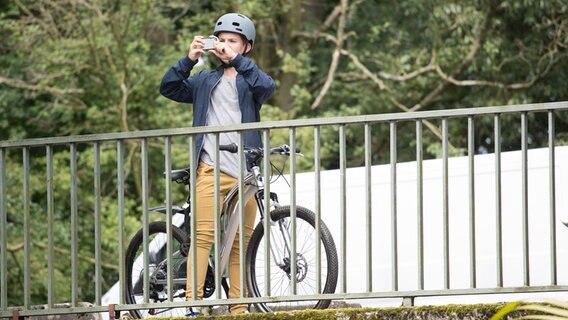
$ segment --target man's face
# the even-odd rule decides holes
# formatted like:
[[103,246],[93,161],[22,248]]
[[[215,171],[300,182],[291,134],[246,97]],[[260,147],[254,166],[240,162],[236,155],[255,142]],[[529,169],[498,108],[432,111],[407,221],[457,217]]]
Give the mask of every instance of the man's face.
[[219,41],[227,44],[235,51],[241,54],[245,52],[250,51],[251,48],[249,48],[250,44],[246,42],[240,34],[229,32],[221,32],[218,36]]

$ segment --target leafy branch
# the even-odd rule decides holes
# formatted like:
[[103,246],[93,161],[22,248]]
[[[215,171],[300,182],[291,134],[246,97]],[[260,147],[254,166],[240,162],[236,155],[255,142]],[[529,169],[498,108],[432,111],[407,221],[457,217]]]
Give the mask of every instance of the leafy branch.
[[[347,20],[351,9],[347,0],[342,0],[319,30],[313,33],[298,33],[299,36],[315,39],[321,38],[334,44],[330,65],[324,82],[318,85],[322,87],[311,105],[312,110],[317,109],[328,92],[332,83],[338,79],[344,78],[346,74],[338,71],[341,56],[347,57],[356,68],[361,71],[362,75],[349,74],[350,79],[370,80],[377,85],[378,90],[390,93],[389,99],[393,102],[395,106],[403,111],[416,111],[426,108],[437,100],[451,85],[460,87],[471,86],[485,86],[508,90],[520,90],[532,87],[549,72],[566,54],[562,52],[566,47],[567,21],[560,16],[556,17],[547,23],[555,28],[550,32],[553,36],[548,47],[541,50],[542,53],[537,62],[533,73],[526,81],[513,83],[509,83],[492,80],[460,80],[459,77],[470,67],[484,47],[488,34],[492,27],[496,11],[502,1],[491,1],[486,9],[484,18],[477,27],[477,31],[468,52],[456,66],[447,72],[439,62],[435,49],[431,50],[431,58],[428,64],[420,67],[415,70],[397,75],[382,71],[374,72],[370,70],[357,54],[344,47],[345,40],[354,33],[346,31]],[[394,93],[384,81],[405,82],[419,77],[433,72],[442,80],[438,85],[410,107],[406,106],[394,97]],[[325,29],[331,28],[336,20],[336,34],[325,33]],[[519,45],[519,56],[522,56],[523,46]]]
[[[24,243],[21,243],[13,245],[7,245],[7,252],[15,253],[24,249]],[[53,250],[56,252],[61,254],[65,256],[71,256],[71,251],[69,250],[58,247],[54,247]],[[97,260],[93,258],[87,257],[82,255],[78,255],[78,259],[92,264],[94,265],[97,264]],[[100,265],[105,268],[112,270],[118,271],[118,267],[117,265],[101,262]],[[34,243],[34,245],[42,249],[47,250],[49,245],[39,242],[41,243]]]
[[507,304],[496,313],[490,320],[499,320],[503,319],[507,316],[510,316],[516,313],[521,313],[522,315],[513,319],[555,320],[562,320],[568,319],[568,303],[566,302],[554,300],[548,300],[540,303],[532,302],[512,302]]
[[22,89],[39,92],[46,92],[52,94],[56,96],[62,96],[70,94],[79,94],[84,92],[84,90],[79,88],[74,88],[62,89],[43,85],[35,83],[32,83],[17,79],[9,78],[0,76],[0,84],[4,84],[13,88]]

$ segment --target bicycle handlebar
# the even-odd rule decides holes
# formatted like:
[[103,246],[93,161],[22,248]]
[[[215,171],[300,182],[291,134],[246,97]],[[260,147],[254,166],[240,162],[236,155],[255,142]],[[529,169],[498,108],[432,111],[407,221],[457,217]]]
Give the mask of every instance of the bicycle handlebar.
[[[290,147],[284,144],[278,147],[270,148],[270,154],[285,154],[290,155],[291,151]],[[233,153],[238,153],[238,145],[234,143],[229,144],[221,145],[219,147],[219,151],[225,151]],[[263,150],[262,148],[245,147],[243,151],[253,153],[258,155],[262,154]],[[296,148],[295,153],[297,154],[301,154],[301,150],[298,148]]]
[[221,145],[219,146],[219,150],[222,151],[227,151],[231,153],[237,153],[238,151],[238,145],[234,143],[230,143],[232,144]]
[[[244,152],[246,153],[247,163],[247,169],[250,170],[254,166],[259,166],[261,161],[264,157],[263,148],[249,147],[245,147]],[[189,167],[184,169],[174,170],[171,171],[171,179],[176,182],[182,184],[189,185],[189,175],[190,171]],[[276,147],[270,149],[270,154],[291,155],[291,150],[289,146],[284,143],[282,146]],[[237,153],[239,148],[237,144],[232,143],[230,144],[219,145],[219,150],[233,153]],[[296,148],[295,153],[297,155],[303,156],[299,148]]]

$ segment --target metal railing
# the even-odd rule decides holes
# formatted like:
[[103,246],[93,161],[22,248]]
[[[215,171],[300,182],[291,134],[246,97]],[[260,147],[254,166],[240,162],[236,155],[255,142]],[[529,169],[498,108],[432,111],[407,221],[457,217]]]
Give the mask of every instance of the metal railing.
[[[415,299],[423,297],[503,293],[568,291],[568,265],[564,227],[558,221],[557,211],[567,209],[564,197],[558,200],[568,183],[568,177],[557,159],[565,141],[562,132],[556,132],[557,122],[565,129],[568,102],[372,115],[319,119],[308,119],[214,127],[187,128],[7,141],[0,142],[0,318],[79,313],[108,313],[112,319],[115,313],[141,307],[126,304],[122,293],[116,303],[102,304],[104,276],[111,272],[118,281],[119,292],[123,292],[125,278],[124,250],[127,239],[127,202],[134,201],[147,210],[149,188],[148,155],[156,139],[166,169],[172,166],[172,141],[206,133],[259,130],[267,137],[271,131],[286,130],[291,145],[296,145],[297,130],[308,130],[313,138],[313,146],[298,146],[305,150],[313,150],[313,172],[302,172],[295,164],[290,167],[290,199],[292,207],[305,200],[329,224],[338,247],[339,261],[339,281],[336,293],[325,295],[326,299],[366,299],[401,298],[405,304],[413,304]],[[320,139],[323,130],[337,131],[335,170],[322,170],[320,147],[330,143]],[[128,199],[129,190],[136,187],[126,183],[126,172],[133,156],[140,157],[140,176],[133,179],[140,182],[142,199]],[[78,238],[80,219],[92,219],[93,229],[91,260],[80,255],[86,249]],[[530,166],[534,140],[544,134],[547,145],[537,150],[545,151],[546,164],[540,167],[537,179]],[[449,127],[466,119],[463,140],[468,145],[461,150],[462,157],[452,156],[455,149]],[[248,303],[323,298],[319,295],[307,297],[294,294],[288,296],[256,298],[242,297],[231,301]],[[507,196],[510,159],[520,162],[518,173],[512,180],[519,191],[511,197]],[[516,135],[521,140],[515,150],[517,158],[510,158],[501,146],[505,136]],[[108,156],[116,163],[112,186],[102,185],[103,166],[108,166]],[[56,273],[55,264],[63,253],[68,258],[70,279]],[[119,231],[111,240],[102,229],[102,219],[115,219]],[[93,274],[93,288],[79,288],[78,279],[85,270]],[[475,139],[482,136],[492,141],[493,150],[477,150]],[[438,159],[425,159],[425,150],[433,145],[433,141],[440,146]],[[68,237],[55,237],[63,216],[70,229]],[[38,203],[34,195],[36,183],[44,183],[45,199]],[[9,270],[21,268],[22,279],[9,285]],[[61,281],[69,282],[71,290],[66,294],[55,293],[56,284]],[[531,132],[529,128],[537,118],[546,125],[546,132]],[[94,293],[91,307],[81,305],[86,289]],[[79,194],[82,179],[88,179],[93,193]],[[47,235],[47,244],[35,242],[39,225]],[[92,172],[87,175],[79,164],[92,157]],[[45,257],[45,265],[30,265],[39,250]],[[351,127],[358,127],[364,135],[355,139],[346,135]],[[227,304],[227,300],[213,299],[200,302],[203,306]],[[69,189],[68,199],[56,199],[57,188]],[[47,290],[42,307],[33,297],[38,291]],[[104,249],[116,242],[117,256],[108,257]],[[378,139],[387,144],[386,154],[376,154]],[[62,161],[68,161],[68,172],[53,172]],[[490,173],[478,172],[481,161],[489,161]],[[110,193],[116,207],[102,206],[102,202]],[[400,142],[414,144],[414,159],[409,159],[407,146]],[[92,216],[81,215],[86,197],[92,207],[86,209]],[[171,187],[167,182],[164,199],[171,203]],[[19,223],[23,234],[12,234],[10,227]],[[373,131],[380,126],[389,135],[378,137]],[[60,175],[68,177],[68,186],[59,186]],[[460,158],[463,171],[453,174],[453,170]],[[490,189],[491,197],[483,199],[480,189]],[[537,244],[545,249],[544,259],[534,248]],[[137,145],[135,153],[127,153],[127,145]],[[148,211],[143,209],[142,222],[148,223]],[[358,148],[364,150],[359,157],[349,152]],[[331,210],[327,193],[335,195]],[[519,274],[509,275],[510,268],[520,270]],[[479,279],[488,272],[493,280]],[[166,302],[179,308],[186,303]],[[16,301],[11,297],[15,291],[21,298]],[[328,181],[334,181],[334,189],[330,192]],[[502,120],[508,116],[507,127],[502,127]],[[438,176],[429,176],[433,169],[438,170]],[[510,222],[506,216],[511,212],[515,217]],[[63,160],[58,156],[63,149],[66,155]],[[310,192],[299,191],[308,184]],[[356,189],[358,198],[348,195]],[[188,147],[182,143],[182,149],[189,154]],[[457,198],[465,208],[453,203]],[[142,308],[153,308],[153,304],[144,304]],[[38,282],[43,282],[43,288],[35,288]],[[540,228],[536,235],[532,223]],[[353,141],[361,141],[361,145],[353,146]],[[352,252],[354,242],[358,252]],[[38,162],[46,166],[38,169]],[[356,233],[348,228],[356,226]],[[362,278],[353,278],[355,272]]]

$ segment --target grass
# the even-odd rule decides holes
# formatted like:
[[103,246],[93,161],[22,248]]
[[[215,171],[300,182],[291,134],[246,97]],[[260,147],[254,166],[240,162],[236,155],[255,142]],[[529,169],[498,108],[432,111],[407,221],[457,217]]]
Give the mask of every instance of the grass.
[[[441,306],[390,307],[388,308],[352,308],[317,310],[307,310],[290,312],[256,313],[234,316],[230,315],[204,316],[196,319],[204,319],[227,320],[231,319],[272,320],[285,320],[289,319],[302,320],[335,320],[337,319],[346,320],[443,320],[455,319],[463,320],[485,320],[490,319],[502,309],[506,305],[502,303],[498,304],[447,305]],[[505,314],[503,319],[512,319],[513,316],[519,316],[520,312],[512,309],[512,313]],[[168,319],[176,320],[187,319],[183,317],[173,317]]]

